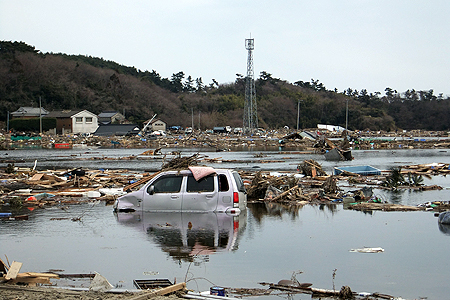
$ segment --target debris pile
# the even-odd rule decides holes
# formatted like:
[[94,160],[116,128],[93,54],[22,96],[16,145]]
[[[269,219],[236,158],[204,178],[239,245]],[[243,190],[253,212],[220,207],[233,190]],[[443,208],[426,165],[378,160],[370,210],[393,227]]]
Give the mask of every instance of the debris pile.
[[320,164],[315,161],[311,159],[312,160],[306,160],[302,163],[298,165],[297,170],[306,176],[314,177],[319,176],[327,176],[327,174],[322,168]]
[[[272,175],[267,172],[258,172],[254,175],[250,184],[247,188],[249,199],[255,199],[261,201],[277,202],[294,205],[303,205],[313,203],[320,203],[329,202],[342,196],[335,179],[334,176],[329,176],[315,160],[306,160],[298,165],[298,169],[301,174],[286,174],[278,176]],[[247,175],[240,175],[245,178]]]
[[187,169],[189,166],[193,166],[198,165],[199,162],[203,157],[198,154],[200,153],[193,154],[192,156],[188,157],[182,157],[180,152],[178,152],[176,156],[172,159],[163,165],[161,169],[162,171],[175,170]]
[[23,264],[21,262],[13,261],[9,266],[0,259],[0,275],[3,277],[0,277],[0,282],[4,283],[13,284],[19,284],[31,286],[35,286],[38,284],[46,284],[51,285],[50,279],[59,279],[59,276],[57,274],[49,273],[41,273],[31,272],[19,273],[21,268]]

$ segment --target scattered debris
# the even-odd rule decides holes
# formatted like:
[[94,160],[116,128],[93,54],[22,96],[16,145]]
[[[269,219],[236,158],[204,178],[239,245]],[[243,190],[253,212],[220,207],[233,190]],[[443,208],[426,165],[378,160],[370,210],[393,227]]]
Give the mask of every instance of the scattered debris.
[[270,289],[280,290],[288,293],[289,294],[294,294],[299,293],[306,294],[310,294],[312,298],[319,297],[335,297],[341,299],[369,299],[366,297],[370,296],[370,299],[394,299],[394,297],[390,295],[378,293],[357,292],[353,292],[349,286],[342,286],[340,290],[331,289],[324,289],[312,287],[310,284],[302,286],[303,285],[282,284],[286,282],[280,281],[278,284],[262,282],[258,284],[264,285],[268,285]]
[[369,253],[375,253],[384,252],[384,249],[380,247],[363,247],[365,248],[352,249],[348,252],[352,252]]
[[96,272],[95,271],[95,276],[91,282],[90,286],[89,287],[89,291],[105,292],[112,289],[113,287],[108,281],[105,277],[100,274]]
[[418,211],[425,210],[425,207],[415,206],[402,205],[396,204],[382,203],[364,202],[366,203],[357,203],[348,207],[348,209],[362,211],[371,211],[375,210],[384,211]]
[[23,264],[21,262],[13,261],[9,267],[0,259],[0,275],[3,275],[0,278],[0,282],[11,284],[18,284],[31,286],[35,286],[38,284],[46,284],[51,285],[50,279],[59,279],[59,276],[57,274],[47,273],[43,273],[29,272],[19,273],[21,268]]

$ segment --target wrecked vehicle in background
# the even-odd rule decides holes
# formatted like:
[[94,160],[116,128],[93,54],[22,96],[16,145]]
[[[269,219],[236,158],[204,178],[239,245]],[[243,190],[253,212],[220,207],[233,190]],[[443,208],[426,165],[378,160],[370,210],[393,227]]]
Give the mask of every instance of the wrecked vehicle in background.
[[148,211],[156,212],[165,211],[212,212],[221,212],[237,214],[246,209],[247,201],[247,195],[243,181],[237,171],[222,169],[214,169],[210,167],[189,167],[188,169],[180,170],[165,171],[159,173],[142,187],[138,190],[127,194],[118,198],[114,204],[114,208],[115,212]]

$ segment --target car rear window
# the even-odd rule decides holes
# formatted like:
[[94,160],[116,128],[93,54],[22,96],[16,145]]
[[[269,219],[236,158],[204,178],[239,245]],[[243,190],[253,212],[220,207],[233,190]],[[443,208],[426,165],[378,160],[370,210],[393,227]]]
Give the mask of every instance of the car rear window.
[[158,179],[153,183],[155,193],[173,193],[180,192],[181,188],[182,178],[184,177],[180,176],[174,175],[168,175],[170,176],[165,176]]
[[233,172],[233,176],[235,180],[238,190],[238,191],[243,192],[245,193],[246,191],[243,180],[242,179],[240,176],[237,172]]
[[188,176],[187,187],[187,192],[213,192],[214,190],[214,175],[209,175],[197,181],[196,181],[194,177],[192,176]]

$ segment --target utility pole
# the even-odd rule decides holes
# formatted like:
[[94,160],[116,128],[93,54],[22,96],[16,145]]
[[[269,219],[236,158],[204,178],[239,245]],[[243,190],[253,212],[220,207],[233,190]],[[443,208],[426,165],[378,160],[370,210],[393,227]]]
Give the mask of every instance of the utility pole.
[[41,96],[39,96],[39,111],[40,127],[40,135],[42,135],[42,113],[41,100]]
[[346,124],[345,128],[347,132],[348,130],[348,98],[346,101]]
[[245,95],[244,112],[243,121],[244,133],[252,132],[256,130],[258,126],[257,112],[256,97],[256,91],[254,78],[253,57],[252,51],[254,50],[254,39],[245,39],[245,46],[248,51],[247,68],[246,84],[245,91]]
[[193,108],[191,108],[191,123],[192,131],[194,131],[194,121],[193,112]]

